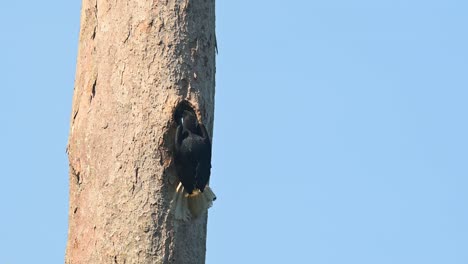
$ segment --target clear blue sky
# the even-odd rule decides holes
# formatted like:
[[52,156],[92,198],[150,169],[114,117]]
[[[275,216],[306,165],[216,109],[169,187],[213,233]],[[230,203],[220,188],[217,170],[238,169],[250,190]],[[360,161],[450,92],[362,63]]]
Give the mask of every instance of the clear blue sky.
[[[392,264],[468,264],[468,2],[459,0],[422,1],[319,1],[239,0],[217,2],[217,30],[218,42],[216,106],[212,184],[219,198],[210,212],[206,263],[237,263]],[[0,169],[0,263],[63,263],[67,231],[68,189],[68,169],[65,149],[68,133],[78,40],[80,1],[4,1],[0,8]]]

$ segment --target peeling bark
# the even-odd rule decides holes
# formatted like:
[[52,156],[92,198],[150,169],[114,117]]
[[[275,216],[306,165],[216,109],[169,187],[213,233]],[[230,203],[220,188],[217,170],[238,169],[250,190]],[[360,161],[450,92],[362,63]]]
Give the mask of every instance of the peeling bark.
[[205,263],[205,256],[207,215],[186,223],[175,221],[170,211],[170,204],[177,182],[172,165],[172,143],[175,126],[172,115],[177,104],[184,99],[189,101],[195,108],[200,119],[211,133],[213,125],[215,72],[215,33],[214,0],[113,1],[107,0],[83,0],[82,6],[79,49],[68,146],[70,187],[69,228],[65,263]]

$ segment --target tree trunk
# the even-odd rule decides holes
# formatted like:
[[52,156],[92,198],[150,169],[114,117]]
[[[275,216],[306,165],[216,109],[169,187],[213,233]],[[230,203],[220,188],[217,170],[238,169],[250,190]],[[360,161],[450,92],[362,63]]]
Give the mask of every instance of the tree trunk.
[[82,6],[80,38],[68,149],[70,168],[70,198],[68,239],[65,263],[205,263],[207,214],[188,222],[182,222],[174,219],[170,206],[177,182],[172,163],[174,127],[173,112],[180,101],[187,100],[194,107],[198,117],[212,134],[214,106],[215,66],[215,18],[214,0],[135,0],[131,1],[83,0]]

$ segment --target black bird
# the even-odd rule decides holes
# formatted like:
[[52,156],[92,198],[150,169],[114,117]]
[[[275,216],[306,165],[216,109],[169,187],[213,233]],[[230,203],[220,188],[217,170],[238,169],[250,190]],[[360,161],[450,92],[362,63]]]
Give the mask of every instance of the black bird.
[[197,216],[208,209],[212,204],[216,197],[207,184],[210,178],[211,164],[211,141],[204,125],[198,121],[195,113],[187,110],[176,111],[175,119],[178,125],[176,130],[174,159],[176,171],[180,182],[176,190],[174,201],[176,219],[189,220],[193,215]]
[[204,124],[199,123],[195,115],[191,112],[184,110],[176,131],[175,142],[175,163],[179,179],[188,194],[192,194],[194,189],[199,189],[202,193],[210,178],[211,162],[211,142]]

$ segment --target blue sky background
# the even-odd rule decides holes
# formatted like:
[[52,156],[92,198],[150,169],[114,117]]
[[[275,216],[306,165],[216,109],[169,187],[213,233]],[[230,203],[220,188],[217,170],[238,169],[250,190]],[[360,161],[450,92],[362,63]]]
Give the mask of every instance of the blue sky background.
[[[468,264],[468,33],[468,2],[451,0],[439,1],[319,1],[239,0],[217,2],[217,30],[219,53],[217,60],[217,82],[212,185],[219,199],[210,211],[207,248],[207,263],[239,263],[394,264],[435,263]],[[68,189],[68,169],[65,149],[68,133],[79,31],[80,1],[4,1],[0,8],[0,169],[0,263],[63,263],[67,231]]]

